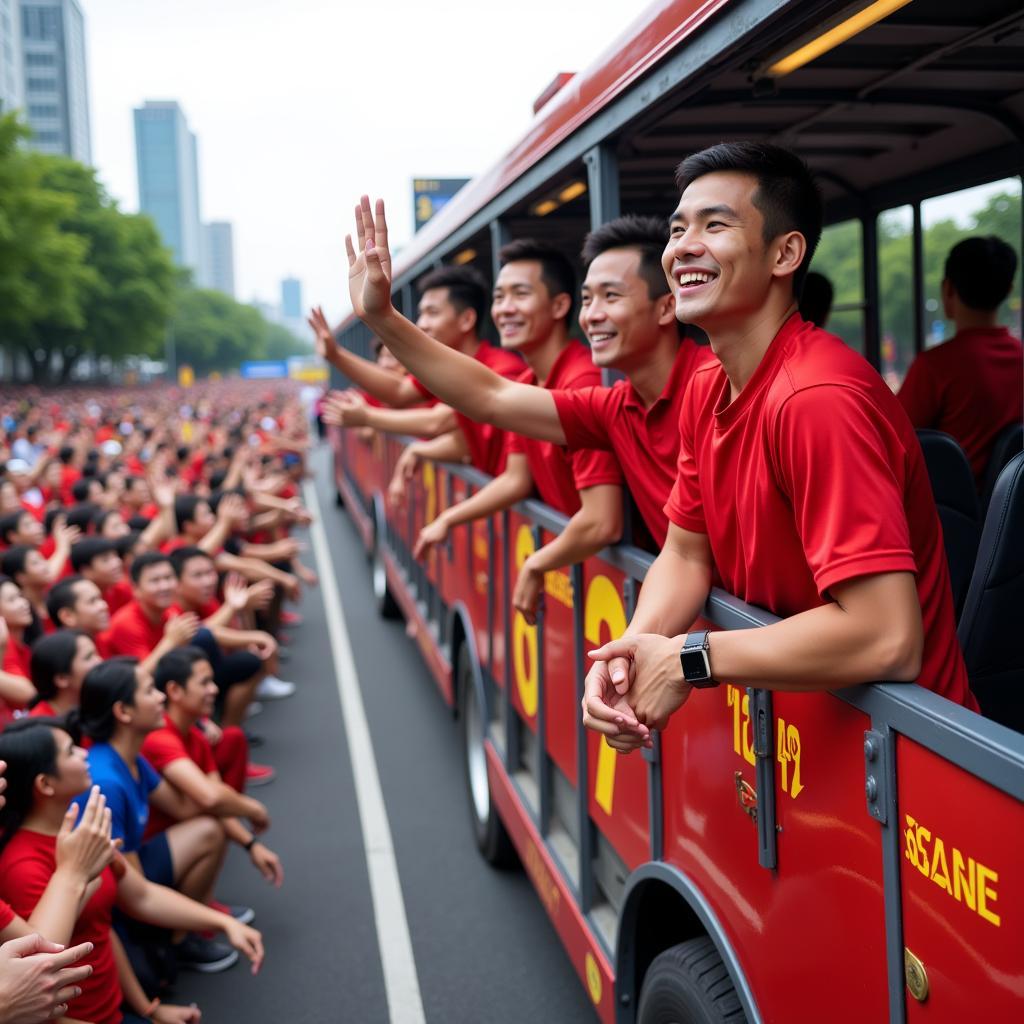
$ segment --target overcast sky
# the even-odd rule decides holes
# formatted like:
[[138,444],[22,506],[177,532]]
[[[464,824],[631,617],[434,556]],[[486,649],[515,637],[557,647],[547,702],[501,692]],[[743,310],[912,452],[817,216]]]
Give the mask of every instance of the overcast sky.
[[128,211],[139,208],[132,109],[147,99],[177,99],[199,141],[201,213],[204,220],[229,220],[234,224],[237,298],[279,301],[279,279],[293,273],[302,281],[304,303],[320,302],[332,318],[344,308],[343,234],[350,226],[352,202],[366,189],[388,201],[396,245],[412,235],[412,177],[471,177],[489,167],[522,135],[532,119],[532,101],[559,71],[581,71],[645,8],[645,0],[598,7],[590,0],[516,0],[503,8],[475,0],[437,0],[429,4],[397,0],[286,0],[178,0],[165,4],[132,0],[79,0],[85,10],[94,161],[106,186]]

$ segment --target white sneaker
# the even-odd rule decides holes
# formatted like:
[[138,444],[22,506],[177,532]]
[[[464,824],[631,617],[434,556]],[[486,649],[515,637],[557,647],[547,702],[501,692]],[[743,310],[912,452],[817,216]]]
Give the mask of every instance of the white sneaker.
[[284,681],[273,675],[268,675],[261,681],[256,690],[255,697],[260,700],[273,700],[282,699],[292,696],[296,690],[296,685],[291,682]]

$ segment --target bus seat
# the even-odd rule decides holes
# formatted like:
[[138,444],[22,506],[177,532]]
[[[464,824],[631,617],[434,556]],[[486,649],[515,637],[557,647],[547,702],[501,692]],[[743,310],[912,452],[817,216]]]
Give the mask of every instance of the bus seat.
[[1012,458],[998,478],[981,535],[976,568],[971,580],[958,631],[972,688],[984,715],[1024,733],[1024,643],[1022,639],[1024,600],[1024,455],[1023,451]]
[[996,437],[985,472],[982,485],[981,509],[983,513],[987,510],[995,484],[1002,470],[1014,455],[1024,450],[1024,423],[1018,422],[1005,427]]
[[923,429],[917,431],[941,522],[952,587],[955,615],[960,615],[974,568],[981,529],[981,518],[974,478],[967,457],[956,441],[950,435],[935,430]]

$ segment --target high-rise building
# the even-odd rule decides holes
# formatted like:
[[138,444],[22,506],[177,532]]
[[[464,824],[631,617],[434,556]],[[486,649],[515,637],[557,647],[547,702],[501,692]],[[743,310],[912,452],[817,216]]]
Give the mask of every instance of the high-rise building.
[[303,312],[301,290],[301,283],[297,278],[290,277],[282,280],[281,285],[281,307],[282,317],[286,320],[301,320]]
[[21,54],[22,48],[20,20],[20,0],[0,0],[0,114],[23,108],[24,104],[24,84]]
[[203,255],[201,281],[203,287],[217,290],[234,298],[235,292],[233,249],[233,231],[232,224],[228,222],[212,222],[203,225]]
[[87,86],[84,17],[77,0],[20,0],[20,9],[24,111],[34,134],[30,144],[43,152],[68,156],[87,164],[91,163],[91,140]]
[[198,174],[197,139],[189,130],[183,112],[176,101],[148,101],[134,111],[134,117],[140,210],[154,219],[164,242],[172,251],[177,265],[191,269],[199,279],[202,263],[202,250]]

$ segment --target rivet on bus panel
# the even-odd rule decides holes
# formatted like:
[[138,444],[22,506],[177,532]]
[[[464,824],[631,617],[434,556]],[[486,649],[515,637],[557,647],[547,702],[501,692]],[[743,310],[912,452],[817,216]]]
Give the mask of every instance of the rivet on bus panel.
[[915,1000],[921,1002],[925,1001],[929,993],[929,983],[924,963],[905,946],[904,956],[905,968],[905,977],[908,990]]

